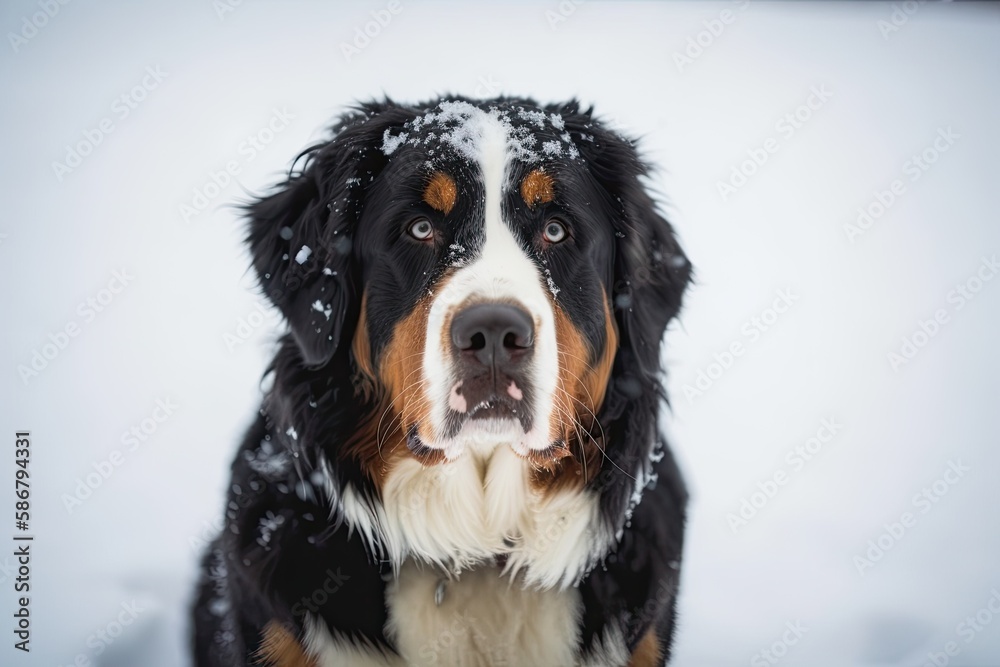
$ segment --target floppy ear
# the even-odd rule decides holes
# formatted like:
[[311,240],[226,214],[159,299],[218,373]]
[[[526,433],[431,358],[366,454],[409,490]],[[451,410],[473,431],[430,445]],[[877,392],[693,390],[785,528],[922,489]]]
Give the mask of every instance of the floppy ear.
[[298,159],[306,159],[303,168],[294,172],[270,194],[248,204],[249,231],[247,241],[251,251],[253,264],[264,292],[286,318],[305,365],[315,367],[326,365],[340,347],[348,348],[358,316],[359,305],[356,290],[359,269],[354,259],[353,240],[357,224],[364,207],[364,195],[368,186],[385,165],[385,157],[379,147],[385,128],[406,118],[402,109],[387,101],[383,104],[364,105],[343,117],[333,128],[334,138],[305,151]]
[[[610,297],[619,332],[620,354],[626,357],[624,365],[641,386],[632,388],[637,394],[658,387],[660,344],[667,325],[679,312],[683,295],[691,275],[691,267],[676,239],[669,223],[659,212],[643,181],[649,174],[649,167],[640,157],[631,141],[604,127],[592,115],[592,109],[580,109],[578,103],[574,101],[552,110],[561,115],[592,176],[609,195],[608,201],[618,208],[612,222],[616,233]],[[632,394],[628,387],[621,387],[628,394]]]
[[[646,174],[646,166],[636,159],[635,165],[641,168],[628,181],[620,183],[618,193],[624,207],[622,235],[616,237],[613,292],[613,305],[623,343],[629,346],[644,380],[657,383],[660,372],[660,349],[667,325],[680,312],[683,296],[691,277],[691,265],[679,244],[669,223],[657,210],[656,204],[638,178]],[[633,146],[625,144],[630,152],[634,155]]]

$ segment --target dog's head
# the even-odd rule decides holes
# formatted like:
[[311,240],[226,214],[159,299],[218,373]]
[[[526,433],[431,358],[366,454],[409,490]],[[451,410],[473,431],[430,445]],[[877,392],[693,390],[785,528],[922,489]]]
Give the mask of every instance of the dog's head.
[[677,313],[690,272],[688,262],[642,184],[647,169],[631,144],[574,103],[541,107],[530,100],[503,98],[485,101],[457,99],[409,108],[388,101],[361,106],[335,126],[333,139],[307,151],[305,165],[275,193],[250,205],[252,258],[265,291],[286,317],[303,367],[321,372],[337,357],[350,369],[371,421],[370,437],[354,444],[362,459],[385,461],[390,451],[432,463],[456,459],[472,448],[507,446],[548,474],[583,466],[602,449],[600,421],[620,415],[627,401],[658,394],[659,344],[669,320]]

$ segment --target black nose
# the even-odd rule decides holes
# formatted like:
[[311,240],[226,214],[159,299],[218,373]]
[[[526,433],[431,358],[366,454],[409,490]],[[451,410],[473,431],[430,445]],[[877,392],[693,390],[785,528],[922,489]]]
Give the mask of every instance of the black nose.
[[507,304],[487,303],[470,306],[459,312],[452,321],[451,330],[452,341],[463,357],[487,367],[505,366],[521,359],[531,350],[533,343],[533,322],[529,314],[519,307]]

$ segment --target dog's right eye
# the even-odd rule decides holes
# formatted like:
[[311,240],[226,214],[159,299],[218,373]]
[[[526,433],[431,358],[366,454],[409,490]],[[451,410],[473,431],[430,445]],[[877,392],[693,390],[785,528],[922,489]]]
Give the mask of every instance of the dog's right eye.
[[410,236],[418,240],[423,241],[433,238],[434,230],[432,223],[426,218],[418,218],[411,222],[407,230]]

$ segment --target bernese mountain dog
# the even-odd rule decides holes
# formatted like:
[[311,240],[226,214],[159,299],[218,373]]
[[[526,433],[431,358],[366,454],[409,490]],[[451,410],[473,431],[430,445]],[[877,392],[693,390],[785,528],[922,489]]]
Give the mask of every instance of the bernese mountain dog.
[[357,105],[337,120],[328,139],[305,150],[273,193],[247,204],[248,244],[263,291],[289,325],[264,379],[264,402],[232,465],[224,528],[207,552],[192,614],[195,665],[305,667],[443,665],[523,667],[661,665],[668,661],[674,627],[687,493],[658,423],[666,401],[661,381],[661,338],[680,307],[692,269],[645,185],[649,167],[633,144],[576,102],[547,105],[512,96],[485,100],[448,97],[410,106],[387,100]]

